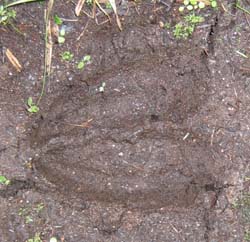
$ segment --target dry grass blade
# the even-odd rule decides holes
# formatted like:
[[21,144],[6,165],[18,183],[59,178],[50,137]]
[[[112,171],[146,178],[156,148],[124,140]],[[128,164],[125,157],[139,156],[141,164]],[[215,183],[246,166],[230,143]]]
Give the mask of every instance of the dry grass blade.
[[89,127],[90,123],[94,120],[92,119],[88,119],[88,120],[80,124],[75,124],[63,122],[64,124],[76,127],[86,128]]
[[50,18],[52,7],[53,9],[54,0],[49,0],[48,5],[46,10],[45,8],[45,17],[44,15],[45,21],[45,48],[44,67],[44,71],[42,83],[42,88],[37,104],[38,106],[40,102],[42,97],[43,97],[45,90],[45,88],[47,77],[50,73],[51,68],[52,56],[52,44],[51,27]]
[[85,0],[79,0],[75,8],[75,12],[76,16],[79,16],[83,6],[85,2]]
[[115,0],[108,0],[111,5],[114,12],[116,16],[116,21],[118,26],[120,30],[122,30],[122,26],[119,18],[116,6]]
[[18,72],[21,72],[22,71],[22,67],[18,60],[17,59],[9,49],[6,50],[6,55],[8,59]]
[[27,3],[39,1],[37,0],[17,0],[19,1],[15,1],[4,6],[6,7],[6,8],[18,5],[19,4]]
[[111,23],[111,20],[109,14],[101,7],[100,3],[96,0],[94,0],[94,2],[98,7],[108,18]]
[[52,33],[50,17],[54,2],[54,0],[50,0],[48,4],[46,15],[45,17],[46,21],[45,26],[46,24],[46,35],[45,52],[45,59],[46,73],[49,77],[50,74],[52,58],[52,46],[53,48]]
[[47,34],[46,51],[46,56],[45,61],[47,73],[48,77],[49,76],[51,71],[52,55],[52,47],[53,47],[51,26],[51,22],[49,19],[47,29]]
[[46,25],[48,23],[52,8],[53,8],[54,0],[49,0],[47,8],[46,15],[45,13]]

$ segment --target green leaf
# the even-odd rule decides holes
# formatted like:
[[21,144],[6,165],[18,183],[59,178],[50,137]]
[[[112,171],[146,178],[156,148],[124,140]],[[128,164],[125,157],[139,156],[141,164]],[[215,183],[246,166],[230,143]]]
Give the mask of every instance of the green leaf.
[[61,25],[63,22],[61,18],[57,15],[54,16],[54,21],[57,25]]
[[87,56],[84,56],[83,60],[85,63],[91,61],[91,56],[89,55],[85,55]]
[[61,28],[59,35],[61,36],[65,36],[66,33],[65,28]]
[[71,52],[67,51],[66,51],[61,55],[63,60],[67,61],[71,61],[72,60],[74,56]]
[[34,237],[27,240],[25,241],[28,242],[42,242],[41,238],[40,237],[40,233],[36,233]]
[[27,101],[28,106],[30,107],[34,104],[33,103],[32,97],[29,97]]
[[112,4],[111,6],[110,2],[106,2],[105,6],[107,10],[108,9],[112,9]]
[[33,218],[29,215],[28,214],[25,218],[25,223],[28,224],[33,222]]
[[85,65],[85,62],[83,60],[79,62],[77,66],[78,69],[83,69]]
[[10,180],[9,180],[4,176],[1,175],[0,178],[0,184],[7,185],[10,183]]
[[170,23],[166,22],[164,25],[164,28],[169,29],[171,27]]
[[179,12],[183,12],[185,9],[185,7],[184,6],[180,6],[179,8]]
[[33,102],[32,97],[29,97],[27,101],[28,106],[29,108],[27,110],[28,112],[33,113],[37,113],[39,111],[39,107],[34,103]]
[[62,36],[58,36],[58,42],[59,44],[63,44],[65,42],[65,38]]
[[197,0],[190,0],[190,4],[193,5],[197,5]]
[[37,113],[39,111],[39,107],[33,104],[29,109],[28,107],[28,112],[33,113]]
[[214,8],[218,7],[217,6],[217,2],[216,1],[212,1],[211,3],[211,7]]
[[49,242],[57,242],[58,241],[56,237],[52,237],[52,239],[51,237]]
[[203,2],[199,2],[198,7],[201,9],[205,8],[205,3]]

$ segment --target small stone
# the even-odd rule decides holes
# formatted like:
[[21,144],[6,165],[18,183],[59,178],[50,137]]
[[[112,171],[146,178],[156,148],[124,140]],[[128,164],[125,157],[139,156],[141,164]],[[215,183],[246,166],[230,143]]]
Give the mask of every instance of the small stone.
[[161,20],[159,23],[160,28],[164,28],[164,24]]

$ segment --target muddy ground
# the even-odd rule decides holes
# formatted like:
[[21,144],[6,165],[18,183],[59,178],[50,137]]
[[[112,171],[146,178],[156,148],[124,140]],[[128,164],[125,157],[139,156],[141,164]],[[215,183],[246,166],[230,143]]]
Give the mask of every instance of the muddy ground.
[[[52,71],[46,86],[46,93],[39,106],[40,112],[31,116],[26,109],[26,100],[31,95],[35,101],[39,96],[44,65],[44,26],[43,17],[45,5],[36,3],[16,6],[17,16],[14,23],[26,36],[16,33],[10,26],[0,27],[1,62],[0,67],[0,158],[0,174],[11,180],[10,185],[0,185],[0,242],[23,242],[39,233],[43,242],[56,235],[58,241],[75,242],[93,241],[156,242],[186,241],[191,242],[240,242],[249,240],[250,216],[249,182],[250,134],[250,60],[238,53],[250,54],[250,16],[235,8],[235,1],[221,1],[218,10],[205,9],[201,13],[207,20],[199,26],[189,40],[176,40],[170,29],[160,28],[159,22],[168,22],[172,27],[180,18],[178,11],[179,3],[170,1],[166,4],[147,2],[136,5],[131,1],[120,6],[119,11],[122,19],[123,31],[119,31],[114,18],[112,24],[104,23],[99,25],[93,20],[84,15],[77,19],[74,14],[75,1],[56,1],[52,12],[65,19],[66,33],[66,44],[60,45],[54,40],[53,50]],[[8,47],[22,63],[23,71],[19,74],[8,61],[4,53]],[[91,55],[92,61],[82,70],[77,70],[76,63],[85,55]],[[68,50],[75,54],[71,62],[62,61],[60,54]],[[100,13],[97,18],[100,23],[106,18]],[[99,88],[104,82],[106,85],[102,93]],[[250,3],[242,1],[243,7]]]

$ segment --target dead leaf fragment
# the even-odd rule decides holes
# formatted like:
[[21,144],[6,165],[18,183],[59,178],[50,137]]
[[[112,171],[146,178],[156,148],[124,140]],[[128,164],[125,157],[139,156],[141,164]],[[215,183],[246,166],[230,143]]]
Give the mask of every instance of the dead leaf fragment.
[[17,71],[20,72],[22,71],[22,67],[18,60],[14,55],[9,49],[6,49],[6,55],[8,59]]

